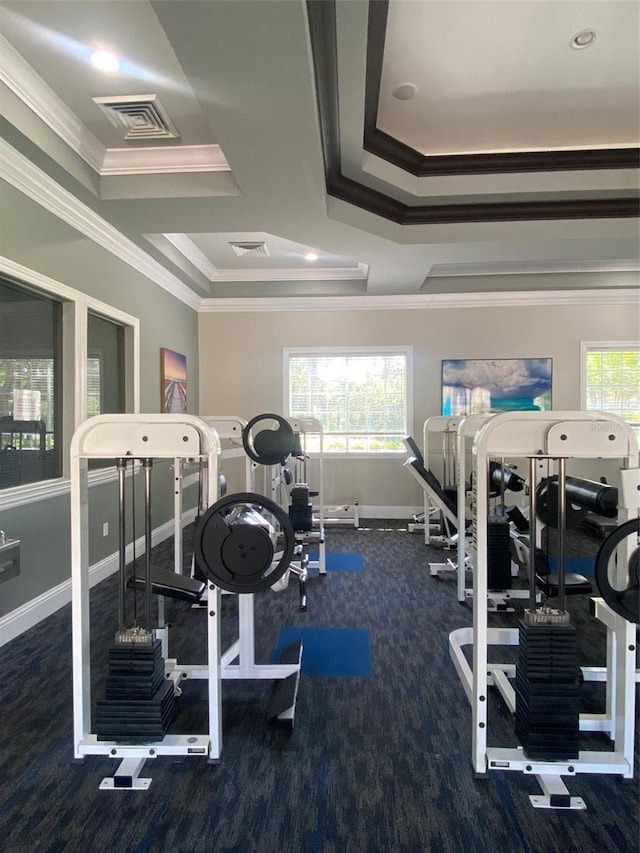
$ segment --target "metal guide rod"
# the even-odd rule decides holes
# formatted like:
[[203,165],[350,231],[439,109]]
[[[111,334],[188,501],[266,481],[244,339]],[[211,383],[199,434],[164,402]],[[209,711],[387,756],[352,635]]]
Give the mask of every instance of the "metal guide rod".
[[118,479],[119,513],[119,603],[118,607],[119,631],[125,630],[126,562],[126,529],[125,506],[125,481],[127,460],[124,458],[118,458],[116,462],[117,467]]
[[145,458],[143,462],[145,481],[145,493],[144,497],[145,517],[145,615],[146,629],[152,631],[152,590],[151,567],[152,529],[151,525],[152,521],[151,516],[151,470],[153,462],[152,458]]
[[500,502],[502,514],[503,517],[506,517],[505,510],[505,457],[500,457],[500,464],[501,468],[500,473]]
[[536,609],[536,582],[535,561],[536,539],[537,534],[536,525],[536,457],[529,457],[529,480],[530,484],[529,505],[529,534],[530,544],[528,558],[529,602],[529,609],[532,614]]
[[565,542],[566,532],[565,528],[566,520],[566,458],[562,457],[558,459],[558,552],[557,557],[558,567],[558,588],[559,610],[564,612],[566,608],[565,565]]

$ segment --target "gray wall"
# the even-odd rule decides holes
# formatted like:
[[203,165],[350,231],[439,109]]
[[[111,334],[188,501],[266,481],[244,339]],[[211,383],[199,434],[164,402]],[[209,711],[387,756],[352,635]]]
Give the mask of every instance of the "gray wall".
[[[588,340],[634,340],[640,338],[640,317],[636,303],[619,305],[549,305],[530,307],[508,307],[399,310],[200,313],[200,405],[202,414],[232,413],[248,418],[262,412],[283,413],[283,347],[412,345],[413,349],[413,434],[421,445],[424,419],[440,413],[440,363],[443,358],[553,358],[553,408],[574,410],[580,408],[580,342]],[[325,460],[325,502],[338,504],[358,498],[363,505],[381,507],[419,507],[423,501],[419,487],[402,466],[403,459]]]
[[[157,413],[160,409],[160,348],[167,347],[186,355],[188,372],[188,408],[191,413],[198,412],[198,325],[196,312],[107,251],[86,238],[4,182],[0,181],[0,254],[56,281],[92,296],[140,319],[141,357],[141,411]],[[63,496],[0,512],[0,527],[12,538],[21,538],[22,564],[20,576],[0,584],[0,617],[70,577],[69,498]],[[106,484],[91,491],[91,563],[107,557],[117,549],[116,496],[114,484]],[[158,467],[153,496],[153,523],[156,528],[172,517],[173,501],[169,473],[165,464]],[[110,536],[102,538],[102,521],[110,521]]]

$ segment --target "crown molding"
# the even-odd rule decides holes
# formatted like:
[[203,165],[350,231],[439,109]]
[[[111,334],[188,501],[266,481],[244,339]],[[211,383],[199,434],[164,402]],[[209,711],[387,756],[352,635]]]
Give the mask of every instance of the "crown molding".
[[0,139],[0,161],[3,179],[54,215],[102,247],[194,310],[199,309],[200,299],[192,290],[134,243],[52,179],[6,142]]
[[[325,171],[326,192],[328,196],[402,226],[462,223],[621,218],[639,218],[640,200],[635,187],[616,197],[561,198],[531,199],[516,201],[486,201],[481,194],[471,202],[427,203],[411,206],[344,173],[340,131],[336,0],[306,0],[307,15]],[[441,155],[427,158],[378,130],[375,123],[388,0],[370,0],[368,4],[367,57],[365,90],[363,150],[417,177],[448,175],[518,172],[531,172],[582,169],[608,169],[637,168],[638,148],[589,151],[537,152],[500,155]]]
[[218,272],[216,267],[212,264],[206,256],[186,234],[182,233],[163,233],[162,237],[173,246],[197,269],[210,281],[214,280]]
[[327,297],[218,298],[204,299],[200,302],[199,313],[314,311],[413,310],[467,308],[523,307],[541,305],[557,306],[570,305],[618,305],[625,304],[640,305],[640,287],[634,288],[553,291],[497,292],[439,294],[374,295]]
[[143,147],[134,149],[118,148],[106,149],[102,165],[99,171],[101,176],[159,174],[178,173],[227,172],[231,170],[220,146],[216,144],[203,145]]
[[619,272],[640,272],[640,259],[591,259],[587,260],[554,261],[522,262],[513,261],[466,264],[442,264],[436,265],[429,271],[429,280],[436,278],[459,277],[498,276],[586,273]]
[[388,134],[378,129],[378,108],[386,37],[389,0],[376,0],[368,4],[368,38],[363,149],[418,177],[437,175],[470,175],[512,172],[551,172],[588,169],[637,169],[640,150],[637,146],[625,143],[593,146],[580,145],[549,149],[535,148],[521,151],[497,150],[426,155]]
[[5,38],[0,34],[0,53],[2,60],[0,67],[0,80],[66,144],[92,168],[101,177],[176,173],[227,172],[231,170],[220,146],[216,144],[200,145],[182,145],[136,148],[106,148],[69,108]]
[[0,78],[20,99],[31,110],[78,155],[93,169],[99,173],[105,156],[105,147],[83,124],[77,117],[4,37],[0,35],[0,52],[2,56],[0,67]]
[[357,268],[320,268],[312,269],[300,268],[286,269],[282,268],[272,269],[218,269],[211,281],[215,283],[222,282],[259,282],[292,281],[306,282],[311,281],[337,281],[360,280],[366,279],[368,272],[368,265],[359,263]]

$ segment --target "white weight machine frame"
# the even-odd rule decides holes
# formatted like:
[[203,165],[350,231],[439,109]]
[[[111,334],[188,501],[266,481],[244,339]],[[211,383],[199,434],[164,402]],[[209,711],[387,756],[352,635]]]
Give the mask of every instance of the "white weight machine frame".
[[[323,426],[319,420],[310,416],[290,417],[285,418],[295,433],[299,433],[303,454],[305,453],[307,437],[315,435],[318,441],[318,448],[317,456],[319,481],[317,501],[318,505],[313,507],[313,530],[303,532],[295,531],[295,540],[297,545],[303,547],[310,546],[317,546],[318,552],[318,560],[306,560],[307,568],[317,569],[319,575],[326,575],[325,528],[324,485],[323,469],[324,465],[323,434]],[[279,498],[282,484],[281,466],[268,466],[270,469],[271,497],[282,506],[282,502]],[[282,507],[287,511],[288,507]]]
[[[73,711],[74,756],[78,761],[89,755],[102,755],[117,759],[120,763],[114,775],[103,779],[100,789],[147,790],[152,779],[139,777],[147,759],[163,756],[205,756],[212,762],[219,760],[222,748],[222,702],[221,679],[255,677],[282,679],[300,671],[300,664],[270,665],[270,669],[254,667],[250,676],[240,664],[234,668],[227,665],[238,656],[238,651],[230,658],[230,649],[222,654],[220,630],[221,590],[209,581],[206,585],[207,607],[207,664],[179,665],[176,660],[165,658],[165,675],[173,683],[176,694],[180,693],[179,682],[185,679],[206,679],[208,683],[208,734],[168,734],[160,741],[143,744],[127,744],[114,741],[100,741],[91,730],[91,662],[90,657],[88,460],[95,458],[146,459],[198,460],[203,463],[205,501],[209,506],[216,502],[218,489],[218,459],[220,440],[215,430],[201,418],[184,414],[114,414],[91,417],[78,427],[71,441],[71,520]],[[244,632],[241,664],[245,664],[253,636]],[[167,641],[165,625],[155,633],[162,638],[164,655]],[[246,606],[241,595],[239,606],[242,615]],[[150,531],[145,531],[147,542],[150,543]],[[265,674],[256,675],[261,668]]]
[[[466,586],[465,570],[473,571],[473,560],[467,549],[468,539],[464,522],[466,515],[466,504],[467,496],[465,490],[467,479],[467,458],[470,444],[479,431],[495,414],[477,414],[465,416],[459,423],[457,436],[458,506],[458,517],[463,521],[458,526],[457,559],[457,598],[461,604],[473,598],[473,589]],[[529,589],[521,589],[511,588],[497,592],[489,591],[487,609],[492,612],[509,612],[514,610],[509,603],[512,599],[529,599]]]
[[[257,664],[255,658],[255,601],[253,593],[243,593],[236,596],[238,600],[238,623],[237,638],[222,652],[220,660],[220,675],[221,679],[278,680],[299,671],[301,658],[297,665],[289,664]],[[254,483],[254,467],[242,445],[242,433],[248,422],[239,416],[202,416],[202,420],[215,430],[222,444],[220,459],[239,457],[245,459],[244,488],[245,492],[252,492]],[[293,721],[297,694],[297,684],[292,706],[277,717],[283,721]]]
[[[456,444],[457,432],[461,417],[457,416],[433,416],[426,419],[423,426],[423,455],[425,468],[432,471],[430,454],[438,449],[442,454],[442,476],[441,483],[443,488],[457,482],[456,458]],[[445,544],[441,535],[433,536],[431,532],[430,518],[433,508],[442,511],[442,505],[425,491],[424,496],[424,532],[425,544],[438,546]],[[454,571],[455,567],[447,563],[433,565],[442,567],[430,573],[435,575],[442,571]],[[447,511],[444,516],[449,522],[453,521]],[[439,436],[439,448],[437,436]],[[457,520],[453,523],[457,525]]]
[[113,776],[103,779],[100,789],[147,789],[152,781],[139,775],[146,760],[160,756],[207,756],[211,760],[219,759],[222,745],[221,714],[221,690],[218,669],[220,654],[220,591],[209,584],[210,606],[207,619],[207,665],[180,667],[180,672],[173,671],[169,661],[167,676],[176,683],[183,677],[208,679],[208,734],[166,735],[162,741],[145,744],[123,744],[113,741],[99,741],[91,727],[91,673],[90,646],[88,460],[93,458],[170,459],[182,458],[201,459],[207,464],[207,500],[215,501],[217,489],[217,455],[220,449],[218,437],[203,421],[193,416],[169,414],[143,414],[121,415],[97,415],[83,422],[74,433],[71,444],[70,460],[72,603],[74,756],[80,760],[89,755],[102,755],[118,759],[121,763]]
[[[488,661],[488,645],[519,645],[518,628],[488,628],[487,620],[487,532],[485,523],[475,524],[474,540],[469,547],[475,559],[473,611],[473,627],[455,630],[449,636],[450,654],[472,708],[472,766],[477,776],[484,776],[488,770],[518,771],[537,777],[544,795],[529,797],[534,807],[583,809],[587,807],[580,798],[571,797],[561,777],[585,773],[615,774],[629,780],[633,775],[635,714],[636,652],[636,627],[617,614],[600,598],[593,598],[595,615],[607,628],[606,668],[582,668],[585,678],[605,682],[606,710],[604,714],[580,715],[580,730],[605,732],[614,744],[613,751],[581,751],[576,761],[557,761],[529,760],[521,747],[507,748],[488,746],[488,686],[496,687],[511,712],[515,713],[515,693],[508,679],[515,675],[515,665]],[[473,446],[475,514],[481,522],[487,517],[489,468],[491,459],[509,456],[529,459],[533,479],[536,465],[542,459],[559,460],[563,467],[568,458],[617,458],[622,460],[618,519],[620,524],[637,514],[640,503],[640,474],[637,439],[630,427],[621,419],[606,412],[552,411],[548,412],[513,412],[496,415],[484,425],[476,435]],[[473,646],[473,668],[469,664],[462,647]]]

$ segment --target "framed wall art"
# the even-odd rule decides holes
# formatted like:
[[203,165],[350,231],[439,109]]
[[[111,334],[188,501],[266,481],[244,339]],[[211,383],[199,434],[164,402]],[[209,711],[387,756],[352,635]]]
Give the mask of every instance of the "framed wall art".
[[186,357],[169,349],[161,348],[161,404],[163,413],[187,413],[187,370]]
[[442,415],[453,416],[521,410],[550,410],[552,406],[551,398],[552,382],[552,358],[518,358],[514,359],[442,359]]

